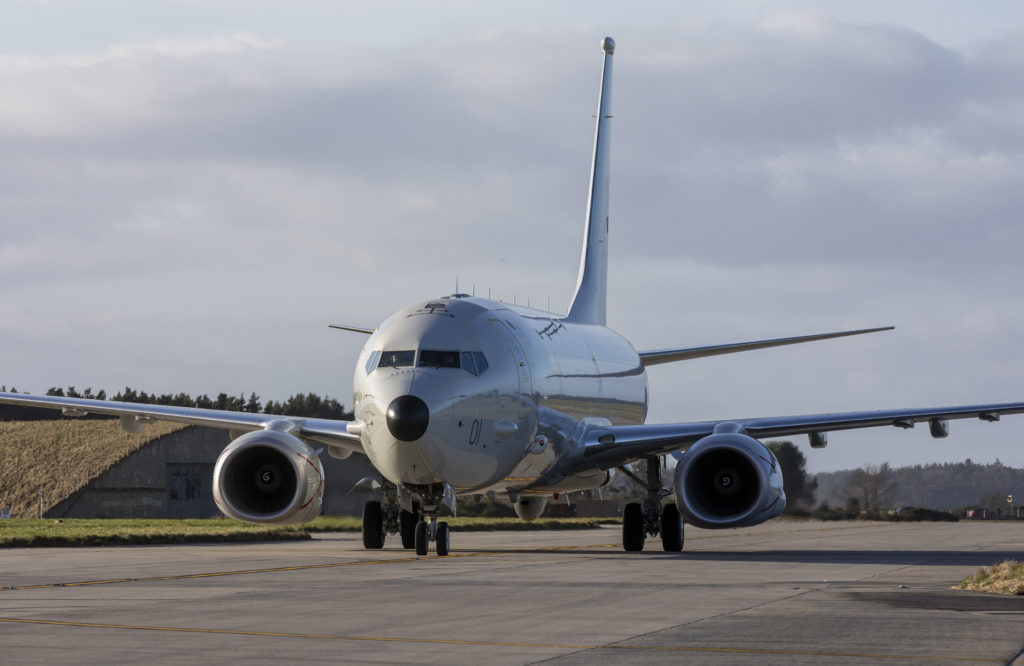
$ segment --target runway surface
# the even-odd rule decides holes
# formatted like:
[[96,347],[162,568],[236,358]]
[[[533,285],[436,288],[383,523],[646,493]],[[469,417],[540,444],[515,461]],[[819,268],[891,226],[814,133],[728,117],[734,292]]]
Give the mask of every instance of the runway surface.
[[1024,650],[1024,598],[955,591],[948,588],[978,568],[1010,558],[1024,561],[1024,525],[984,523],[814,523],[775,521],[757,528],[712,532],[688,528],[683,554],[666,554],[651,540],[643,553],[622,553],[617,529],[556,532],[455,533],[449,558],[411,556],[391,539],[384,551],[364,551],[357,534],[328,534],[311,542],[0,550],[0,659],[5,663],[204,663],[217,661],[472,664],[715,663],[844,664],[1010,663]]

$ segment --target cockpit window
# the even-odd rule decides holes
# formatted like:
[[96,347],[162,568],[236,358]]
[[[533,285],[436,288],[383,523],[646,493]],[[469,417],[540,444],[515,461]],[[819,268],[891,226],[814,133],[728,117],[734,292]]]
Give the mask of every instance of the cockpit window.
[[478,374],[481,374],[487,370],[489,366],[485,356],[482,352],[472,352]]
[[485,357],[482,352],[463,352],[451,350],[420,350],[418,356],[415,350],[384,351],[376,350],[369,355],[366,362],[366,371],[368,375],[380,367],[407,367],[415,364],[419,367],[436,368],[461,368],[476,377],[486,371],[489,366]]
[[461,360],[462,368],[474,376],[478,375],[478,373],[473,358],[472,352],[461,352]]
[[378,363],[378,367],[395,367],[412,366],[415,358],[415,350],[402,350],[400,351],[384,351],[382,354]]
[[377,367],[377,363],[381,355],[381,350],[374,350],[370,355],[367,360],[365,368],[368,375],[370,373]]
[[460,368],[460,353],[455,351],[420,350],[418,367],[451,368]]

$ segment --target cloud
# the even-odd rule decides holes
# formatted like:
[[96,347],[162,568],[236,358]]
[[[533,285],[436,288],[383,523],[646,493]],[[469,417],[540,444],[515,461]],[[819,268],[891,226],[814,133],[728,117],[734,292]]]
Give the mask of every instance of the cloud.
[[[565,309],[574,284],[586,192],[599,59],[593,28],[548,25],[531,29],[481,26],[433,35],[429,42],[375,49],[347,39],[325,46],[265,34],[228,32],[195,39],[135,41],[78,53],[0,56],[0,79],[7,100],[0,111],[0,343],[23,351],[5,361],[3,382],[42,391],[52,384],[190,392],[255,391],[270,399],[309,389],[346,398],[348,373],[363,339],[325,331],[328,320],[370,326],[409,302],[453,290],[456,274],[465,290]],[[755,21],[626,27],[616,33],[611,322],[639,347],[705,344],[895,323],[897,333],[699,362],[652,372],[652,419],[661,421],[1013,399],[1021,368],[1015,346],[1022,329],[1019,258],[1024,115],[1019,84],[1024,63],[1012,34],[967,52],[950,49],[904,26],[846,22],[814,11],[768,12]],[[831,447],[813,465],[859,464],[897,450],[890,435],[873,432],[859,446]]]

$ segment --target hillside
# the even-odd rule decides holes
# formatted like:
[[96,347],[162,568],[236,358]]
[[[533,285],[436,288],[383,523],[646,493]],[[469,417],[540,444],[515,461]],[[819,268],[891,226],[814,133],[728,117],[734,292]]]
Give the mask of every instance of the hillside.
[[124,433],[116,419],[97,420],[62,419],[42,421],[0,421],[0,508],[10,508],[13,517],[34,517],[38,515],[40,490],[44,490],[43,505],[44,511],[84,486],[93,478],[145,444],[186,426],[172,423],[152,423],[141,434]]

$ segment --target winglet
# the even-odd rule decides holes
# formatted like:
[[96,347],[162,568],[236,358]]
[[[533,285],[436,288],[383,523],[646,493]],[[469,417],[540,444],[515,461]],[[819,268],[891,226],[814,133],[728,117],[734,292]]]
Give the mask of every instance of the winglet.
[[575,322],[602,325],[606,323],[609,199],[610,171],[610,128],[611,108],[612,58],[616,46],[612,38],[605,37],[601,43],[604,59],[599,98],[585,234],[577,287],[566,319]]

